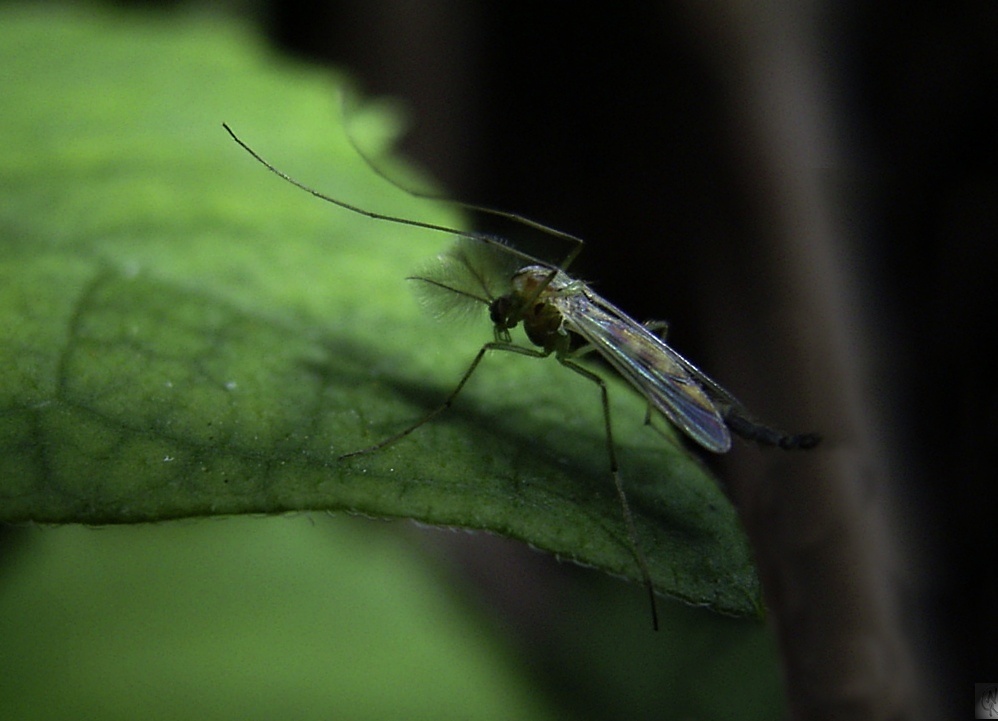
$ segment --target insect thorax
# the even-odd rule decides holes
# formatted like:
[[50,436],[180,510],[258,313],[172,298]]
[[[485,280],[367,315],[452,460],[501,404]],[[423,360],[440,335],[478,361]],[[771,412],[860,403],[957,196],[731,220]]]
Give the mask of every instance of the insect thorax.
[[570,338],[564,328],[564,319],[558,308],[551,301],[552,297],[559,295],[571,287],[572,281],[560,270],[552,277],[553,269],[541,266],[528,266],[516,272],[511,279],[511,292],[493,301],[490,305],[490,314],[499,334],[522,321],[525,332],[531,342],[549,352],[568,351]]

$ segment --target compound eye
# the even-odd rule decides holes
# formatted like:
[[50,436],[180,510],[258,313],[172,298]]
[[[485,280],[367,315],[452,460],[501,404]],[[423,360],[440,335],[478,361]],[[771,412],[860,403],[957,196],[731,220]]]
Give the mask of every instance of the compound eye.
[[508,296],[501,296],[492,301],[489,306],[490,319],[496,327],[505,330],[516,326],[516,321],[510,321],[510,316],[512,309],[512,302]]

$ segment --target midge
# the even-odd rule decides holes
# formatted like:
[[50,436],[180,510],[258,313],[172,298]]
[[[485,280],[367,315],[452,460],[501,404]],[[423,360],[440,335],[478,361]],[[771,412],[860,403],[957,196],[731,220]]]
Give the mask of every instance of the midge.
[[[567,257],[557,266],[543,262],[493,237],[369,211],[319,192],[295,180],[262,158],[223,123],[225,130],[251,156],[281,178],[316,197],[369,218],[448,233],[459,238],[453,247],[439,258],[437,264],[408,279],[421,281],[426,296],[446,311],[458,311],[481,304],[487,307],[493,326],[493,340],[483,345],[454,389],[437,408],[416,423],[371,446],[342,455],[340,459],[371,453],[399,441],[449,408],[488,351],[506,351],[541,359],[553,354],[559,363],[597,385],[601,395],[609,466],[635,557],[652,600],[653,622],[657,629],[653,587],[618,469],[606,384],[600,376],[576,362],[579,357],[595,350],[649,402],[645,422],[650,423],[653,408],[698,444],[713,453],[726,453],[731,447],[731,433],[761,444],[787,449],[811,449],[820,442],[819,434],[788,434],[756,422],[734,396],[671,348],[655,331],[664,325],[638,323],[579,280],[569,277],[565,271],[582,249],[582,239],[510,213],[462,203],[467,208],[506,217],[574,243]],[[534,348],[514,344],[509,331],[521,324]]]

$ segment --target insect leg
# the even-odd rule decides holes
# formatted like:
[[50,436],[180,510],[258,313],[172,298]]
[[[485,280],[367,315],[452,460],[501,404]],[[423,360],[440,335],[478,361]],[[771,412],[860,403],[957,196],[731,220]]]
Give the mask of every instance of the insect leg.
[[319,199],[331,203],[349,211],[377,220],[446,233],[456,237],[465,238],[482,242],[522,259],[528,263],[544,266],[552,270],[550,277],[545,285],[555,279],[556,269],[565,270],[580,253],[584,246],[584,241],[576,236],[514,213],[426,194],[404,187],[389,177],[363,153],[348,132],[348,139],[355,151],[374,173],[395,187],[413,197],[445,202],[473,211],[508,219],[572,243],[572,247],[562,262],[556,266],[506,244],[501,239],[484,234],[389,215],[368,210],[325,194],[295,179],[266,160],[236,135],[226,123],[221,124],[233,140],[261,164],[280,178]]
[[571,358],[578,358],[591,353],[596,350],[595,346],[591,344],[587,344],[574,349],[571,352]]
[[579,365],[568,358],[558,355],[558,359],[561,364],[597,384],[600,389],[605,428],[605,433],[611,473],[622,511],[630,542],[641,573],[643,582],[647,589],[651,605],[653,628],[657,631],[659,626],[654,587],[651,580],[647,562],[639,544],[632,513],[621,481],[613,437],[607,383],[598,375]]
[[542,358],[548,355],[544,352],[522,347],[511,343],[497,342],[490,342],[483,345],[457,385],[446,398],[441,405],[420,420],[399,432],[371,446],[339,456],[338,460],[344,459],[376,452],[404,438],[442,413],[449,409],[458,395],[472,375],[487,352],[491,350],[501,350],[518,353],[526,356]]
[[655,320],[645,321],[642,325],[648,330],[656,335],[660,340],[665,341],[667,334],[669,325],[667,321]]

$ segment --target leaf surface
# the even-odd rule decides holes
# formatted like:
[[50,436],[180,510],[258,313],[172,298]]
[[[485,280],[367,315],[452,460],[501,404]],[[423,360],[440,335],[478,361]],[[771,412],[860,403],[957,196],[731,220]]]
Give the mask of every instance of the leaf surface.
[[[475,324],[442,324],[422,313],[404,278],[449,244],[442,234],[374,221],[318,201],[265,171],[228,138],[219,124],[225,120],[260,153],[312,187],[370,210],[451,226],[462,222],[436,204],[407,197],[376,176],[351,150],[340,125],[337,92],[343,77],[293,64],[268,52],[249,31],[222,18],[178,15],[152,21],[134,15],[72,16],[25,8],[5,10],[0,29],[0,62],[10,78],[0,116],[0,521],[117,525],[198,516],[326,509],[487,530],[632,579],[640,578],[608,469],[598,389],[556,363],[501,353],[487,356],[452,410],[378,454],[338,461],[338,455],[368,446],[417,420],[443,400],[491,333],[484,310]],[[733,509],[699,462],[680,447],[643,426],[644,404],[621,381],[611,381],[612,410],[621,464],[641,543],[658,591],[727,613],[752,614],[758,609],[758,582]],[[354,131],[366,140],[391,136],[399,118],[376,108],[363,110]],[[394,174],[413,172],[388,159]]]

